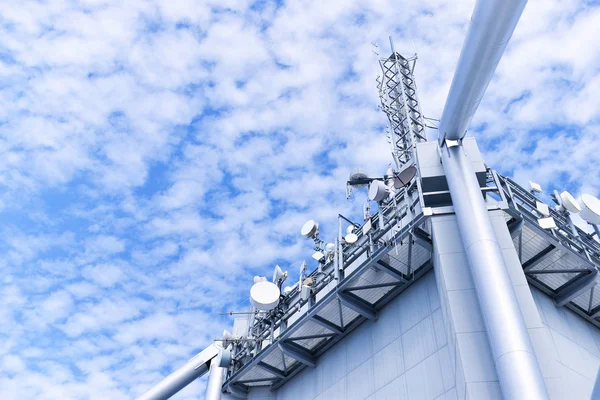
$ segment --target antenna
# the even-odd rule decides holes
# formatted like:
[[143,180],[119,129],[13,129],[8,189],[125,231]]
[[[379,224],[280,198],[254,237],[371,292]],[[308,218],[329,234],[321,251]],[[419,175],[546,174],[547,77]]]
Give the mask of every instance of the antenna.
[[580,199],[580,203],[582,208],[580,215],[585,221],[591,224],[596,225],[600,224],[600,200],[594,196],[587,194],[582,194]]
[[253,306],[258,309],[264,311],[269,311],[275,308],[279,304],[280,296],[280,289],[276,284],[269,282],[266,280],[259,281],[252,286],[250,292],[250,300]]
[[560,199],[563,207],[568,211],[572,213],[578,213],[582,211],[582,208],[578,201],[568,192],[567,191],[563,191],[560,195]]

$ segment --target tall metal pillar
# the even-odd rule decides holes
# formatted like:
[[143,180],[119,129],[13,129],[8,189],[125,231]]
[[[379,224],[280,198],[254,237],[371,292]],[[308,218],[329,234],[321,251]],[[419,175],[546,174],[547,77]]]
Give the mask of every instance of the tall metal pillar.
[[548,394],[504,260],[480,187],[470,162],[466,156],[461,142],[484,94],[526,4],[526,0],[478,0],[475,7],[441,119],[439,125],[439,140],[442,162],[445,172],[460,233],[478,298],[503,395],[506,399],[548,399]]
[[221,400],[222,388],[226,368],[220,367],[218,363],[213,361],[210,366],[209,371],[209,375],[206,389],[205,394],[205,400]]
[[460,232],[480,306],[503,394],[506,399],[547,399],[548,395],[538,363],[504,260],[480,187],[475,174],[462,146],[458,145],[453,147],[444,146],[441,150],[443,164]]

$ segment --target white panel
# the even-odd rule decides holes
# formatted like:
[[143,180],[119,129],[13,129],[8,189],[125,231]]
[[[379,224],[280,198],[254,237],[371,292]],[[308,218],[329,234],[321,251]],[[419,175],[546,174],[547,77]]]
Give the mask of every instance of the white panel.
[[454,324],[455,333],[486,331],[479,307],[479,303],[474,289],[468,289],[470,290],[449,291],[447,294],[452,317]]
[[435,274],[428,274],[421,279],[425,280],[428,292],[430,309],[432,312],[440,308],[440,302],[439,293],[435,277]]
[[399,337],[400,335],[400,330],[398,316],[397,302],[393,301],[381,310],[379,312],[377,321],[372,326],[371,332],[373,347],[373,351],[377,352]]
[[442,378],[443,387],[446,392],[455,386],[455,377],[453,363],[452,365],[448,347],[446,346],[438,351]]
[[364,323],[354,331],[345,339],[346,345],[347,371],[349,372],[357,367],[373,356],[373,349],[371,335],[372,322],[369,321]]
[[402,353],[402,348],[400,339],[397,339],[379,352],[373,357],[374,365],[376,372],[374,375],[375,391],[379,390],[391,382],[404,373],[404,369]]
[[513,285],[526,285],[527,281],[522,265],[519,259],[518,254],[514,247],[502,249],[502,253],[509,276]]
[[543,327],[544,328],[530,329],[528,330],[534,349],[536,355],[544,378],[560,378],[563,374],[563,366],[559,361],[559,357],[549,328]]
[[461,252],[462,253],[454,253],[440,254],[440,265],[443,271],[443,276],[446,288],[447,291],[455,290],[470,289],[474,287],[470,271],[465,253]]
[[498,210],[490,212],[491,219],[494,229],[496,237],[501,249],[514,249],[514,245],[505,221],[504,213]]
[[503,400],[502,394],[500,386],[498,382],[477,382],[475,383],[467,383],[466,387],[468,400],[478,400],[482,399],[491,400]]
[[319,375],[319,391],[324,391],[334,384],[336,382],[346,375],[347,371],[346,368],[347,364],[346,355],[346,341],[344,340],[339,342],[319,359],[317,363],[317,372]]
[[457,397],[456,388],[453,388],[451,389],[442,395],[435,399],[436,400],[457,400]]
[[540,302],[545,319],[547,325],[552,329],[557,331],[568,338],[572,339],[573,336],[567,321],[563,310],[556,307],[552,301],[547,295],[541,293],[538,297],[539,302]]
[[375,400],[382,400],[397,399],[399,400],[408,399],[406,384],[406,380],[405,375],[402,375],[375,393]]
[[375,389],[374,380],[373,359],[369,359],[349,373],[346,379],[346,395],[345,399],[352,400],[362,400],[374,393]]
[[575,342],[589,351],[597,355],[600,355],[595,341],[591,333],[591,329],[598,329],[590,324],[582,318],[574,313],[569,311],[565,313],[574,338]]
[[455,217],[451,220],[439,220],[436,218],[432,218],[433,237],[435,242],[436,251],[440,254],[463,252],[463,247],[461,238],[458,232],[458,226]]
[[522,314],[526,324],[527,328],[540,328],[544,326],[540,317],[539,312],[531,293],[530,288],[527,284],[525,285],[513,286]]
[[444,393],[444,389],[442,381],[439,377],[441,376],[441,372],[438,354],[437,352],[413,368],[406,371],[406,378],[408,397],[411,399],[432,400]]
[[344,399],[346,395],[346,378],[344,377],[335,383],[325,391],[323,392],[322,397],[323,400]]
[[400,333],[403,334],[420,322],[431,313],[429,302],[429,298],[426,285],[422,285],[420,281],[419,284],[413,285],[406,290],[404,294],[400,298],[398,304],[398,308],[400,329]]
[[465,333],[457,334],[457,346],[462,357],[462,364],[464,369],[465,381],[468,383],[475,382],[494,381],[498,380],[495,367],[489,346],[486,332],[476,332],[474,333]]
[[406,370],[410,369],[434,353],[436,349],[435,338],[433,327],[433,323],[431,317],[428,317],[422,321],[404,334],[401,336],[404,359],[404,365]]
[[439,349],[447,345],[447,339],[446,332],[444,324],[444,321],[441,308],[432,313],[432,321],[433,321],[436,344],[437,345],[436,349],[440,350]]

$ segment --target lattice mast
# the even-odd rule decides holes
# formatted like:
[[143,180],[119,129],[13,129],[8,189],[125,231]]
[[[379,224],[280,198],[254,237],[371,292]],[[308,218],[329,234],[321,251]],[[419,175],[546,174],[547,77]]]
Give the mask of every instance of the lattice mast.
[[413,73],[417,57],[405,58],[394,50],[392,38],[390,36],[390,42],[392,53],[388,58],[378,60],[383,74],[377,78],[377,86],[381,103],[381,108],[387,116],[390,124],[388,134],[396,167],[400,169],[414,163],[413,153],[416,143],[426,141],[426,137],[424,120],[419,103],[416,91],[416,85]]

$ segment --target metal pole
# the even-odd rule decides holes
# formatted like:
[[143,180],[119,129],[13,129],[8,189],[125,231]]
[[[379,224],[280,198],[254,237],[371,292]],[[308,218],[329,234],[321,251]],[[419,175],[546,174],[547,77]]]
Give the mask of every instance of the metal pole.
[[527,0],[478,0],[475,6],[468,32],[464,43],[445,107],[439,125],[439,141],[441,145],[445,139],[456,140],[464,137],[469,124],[481,100],[526,4]]
[[462,146],[446,147],[441,148],[443,164],[460,233],[473,279],[504,398],[509,399],[548,399],[545,385],[511,281],[476,176]]
[[191,359],[184,365],[166,377],[162,381],[136,399],[139,400],[166,400],[181,390],[195,380],[203,375],[208,371],[211,360],[216,360],[219,354],[219,350],[215,345],[211,345]]
[[[205,395],[205,400],[221,400],[222,388],[226,368],[219,367],[218,363],[214,362],[211,362],[206,390]],[[215,361],[216,359],[212,360]]]

